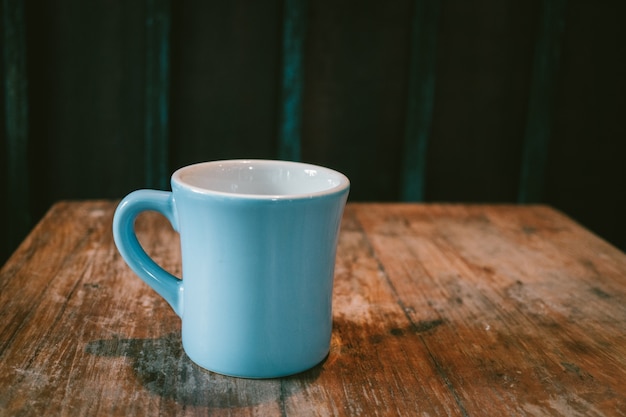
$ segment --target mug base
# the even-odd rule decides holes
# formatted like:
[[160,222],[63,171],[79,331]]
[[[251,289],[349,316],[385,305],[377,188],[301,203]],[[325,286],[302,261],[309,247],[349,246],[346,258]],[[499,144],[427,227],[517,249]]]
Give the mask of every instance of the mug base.
[[273,379],[291,376],[309,371],[325,362],[330,352],[326,352],[320,359],[304,366],[279,369],[258,369],[246,371],[242,370],[225,369],[213,366],[207,366],[187,355],[187,356],[194,364],[207,371],[228,377],[246,379]]

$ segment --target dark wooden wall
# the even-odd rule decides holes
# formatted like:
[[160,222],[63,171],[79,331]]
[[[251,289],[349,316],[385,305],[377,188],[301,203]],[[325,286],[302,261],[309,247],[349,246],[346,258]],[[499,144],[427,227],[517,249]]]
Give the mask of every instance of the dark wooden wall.
[[59,199],[116,198],[141,187],[168,188],[168,176],[179,166],[199,161],[227,158],[286,158],[323,164],[343,171],[352,180],[352,201],[544,202],[558,208],[618,246],[626,249],[626,24],[626,2],[619,0],[476,0],[472,1],[432,0],[362,1],[351,0],[189,1],[146,0],[142,1],[2,0],[2,27],[0,141],[0,231],[0,261],[4,260],[48,207]]

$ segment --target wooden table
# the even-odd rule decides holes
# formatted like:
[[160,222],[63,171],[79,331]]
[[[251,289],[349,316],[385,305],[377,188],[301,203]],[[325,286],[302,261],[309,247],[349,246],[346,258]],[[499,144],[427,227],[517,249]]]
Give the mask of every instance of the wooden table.
[[[110,230],[114,201],[56,203],[1,270],[0,282],[0,415],[132,416],[137,415],[313,416],[345,415],[458,416],[582,416],[626,416],[626,255],[551,208],[538,206],[430,205],[404,204],[349,204],[345,213],[338,251],[334,299],[334,329],[330,356],[309,372],[283,379],[249,380],[225,377],[202,370],[189,361],[180,347],[180,322],[168,305],[129,270],[114,247]],[[148,213],[141,216],[136,227],[148,252],[170,271],[180,275],[179,239],[162,217]]]

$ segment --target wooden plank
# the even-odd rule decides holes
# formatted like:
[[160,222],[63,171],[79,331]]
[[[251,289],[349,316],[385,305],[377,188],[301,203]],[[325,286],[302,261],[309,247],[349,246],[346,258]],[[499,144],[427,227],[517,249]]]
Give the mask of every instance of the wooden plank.
[[537,202],[542,201],[545,182],[545,175],[548,159],[548,153],[556,98],[557,80],[559,69],[563,35],[565,26],[566,0],[542,0],[540,27],[536,43],[528,108],[528,119],[524,139],[524,145],[518,199],[520,203]]
[[[0,415],[215,415],[219,416],[408,415],[451,416],[488,415],[624,415],[626,395],[622,388],[626,373],[626,255],[556,211],[544,206],[423,205],[409,204],[348,204],[343,220],[338,249],[333,299],[334,323],[331,351],[325,362],[306,372],[283,379],[251,380],[225,377],[203,370],[191,363],[181,348],[180,321],[167,304],[129,270],[114,247],[110,231],[114,203],[105,201],[55,204],[0,272]],[[141,214],[136,226],[143,246],[163,267],[181,276],[179,238],[164,218],[152,213]]]
[[367,205],[367,210],[358,210],[358,217],[397,295],[413,322],[440,323],[436,330],[429,333],[424,342],[468,415],[622,415],[619,410],[626,410],[626,398],[620,385],[626,378],[626,308],[626,281],[622,272],[626,266],[626,257],[567,218],[546,207],[535,207],[530,210],[514,206],[486,207],[459,206],[395,207]]
[[415,0],[412,22],[410,61],[410,73],[404,146],[402,198],[406,201],[423,201],[425,195],[427,150],[431,132],[435,85],[437,32],[439,28],[439,18],[441,10],[440,0]]
[[[2,11],[2,48],[4,105],[5,144],[6,154],[2,157],[6,159],[6,194],[10,198],[3,198],[7,218],[3,220],[4,230],[2,234],[2,245],[1,252],[8,252],[13,250],[24,237],[31,226],[28,148],[28,98],[27,89],[24,2],[20,0],[3,0],[1,5]],[[0,262],[4,254],[0,253]]]
[[146,186],[152,188],[165,189],[169,188],[169,115],[170,53],[169,42],[171,17],[170,0],[146,0],[146,54],[145,87],[145,167]]
[[304,85],[304,43],[306,35],[307,7],[307,0],[285,0],[283,11],[282,58],[282,69],[279,123],[279,145],[278,154],[280,159],[299,161],[301,156],[302,129],[301,125],[302,111],[302,97]]

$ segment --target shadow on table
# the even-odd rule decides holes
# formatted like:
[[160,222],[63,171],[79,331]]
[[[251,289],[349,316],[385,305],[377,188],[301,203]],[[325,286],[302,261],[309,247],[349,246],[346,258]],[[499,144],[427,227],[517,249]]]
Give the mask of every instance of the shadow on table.
[[130,360],[136,377],[148,391],[186,406],[201,406],[223,408],[235,408],[252,406],[272,402],[282,403],[285,398],[301,390],[303,386],[316,380],[319,376],[324,362],[305,372],[281,379],[263,379],[259,380],[228,377],[205,370],[192,362],[183,351],[179,334],[174,333],[155,339],[123,339],[119,338],[96,340],[87,344],[85,351],[90,354],[107,357],[123,357]]

